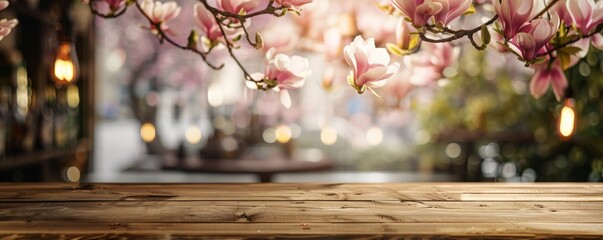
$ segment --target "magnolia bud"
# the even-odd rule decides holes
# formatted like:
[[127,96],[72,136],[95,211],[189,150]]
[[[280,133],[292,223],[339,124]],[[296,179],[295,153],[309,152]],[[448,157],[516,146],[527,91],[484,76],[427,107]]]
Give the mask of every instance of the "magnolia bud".
[[192,30],[189,35],[188,38],[188,45],[187,43],[188,48],[193,49],[197,49],[198,33],[194,30]]
[[256,32],[255,39],[255,48],[259,50],[263,48],[264,46],[264,42],[262,37],[260,33],[258,32]]

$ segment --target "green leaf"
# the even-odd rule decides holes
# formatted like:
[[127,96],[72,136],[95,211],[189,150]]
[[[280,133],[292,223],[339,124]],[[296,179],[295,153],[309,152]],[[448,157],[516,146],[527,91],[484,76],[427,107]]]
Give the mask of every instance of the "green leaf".
[[547,62],[547,58],[545,57],[541,57],[530,61],[530,64],[540,64],[545,62],[546,60]]
[[566,53],[562,52],[558,52],[557,54],[557,58],[558,58],[561,65],[562,69],[565,69],[564,70],[568,68],[570,64],[571,60],[570,55]]
[[566,44],[570,42],[579,37],[578,35],[574,34],[570,35],[564,37],[561,37],[559,44],[564,45],[562,44]]
[[238,42],[242,37],[242,34],[237,35],[235,38],[234,37],[232,41],[234,42]]
[[286,15],[288,11],[288,9],[284,8],[284,10],[283,8],[279,14],[275,14],[276,17],[281,17]]
[[576,54],[577,53],[581,51],[582,49],[578,47],[572,46],[569,46],[565,47],[561,49],[558,50],[561,51],[570,55]]
[[196,49],[197,48],[198,34],[195,30],[191,30],[191,31],[188,37],[188,41],[187,46],[192,49]]
[[474,5],[471,3],[469,7],[463,14],[464,16],[474,14],[476,13],[476,9]]
[[487,45],[489,44],[491,40],[491,36],[488,27],[486,25],[482,25],[481,30],[481,38],[483,46]]

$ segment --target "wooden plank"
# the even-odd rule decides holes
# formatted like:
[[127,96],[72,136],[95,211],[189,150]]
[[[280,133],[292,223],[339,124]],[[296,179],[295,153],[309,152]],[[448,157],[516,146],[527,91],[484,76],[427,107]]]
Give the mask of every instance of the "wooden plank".
[[299,237],[342,237],[347,238],[353,236],[429,236],[440,237],[444,236],[453,237],[555,237],[569,237],[573,238],[602,236],[603,228],[603,223],[499,223],[495,224],[481,223],[434,223],[430,224],[420,223],[230,223],[226,224],[216,223],[111,223],[102,224],[81,222],[33,222],[12,221],[8,222],[0,222],[0,236],[5,235],[7,240],[11,237],[44,236],[66,236],[80,237],[93,236],[115,237],[144,236],[161,236],[165,238],[181,236],[230,236],[242,239],[242,236],[255,237],[279,236],[292,238]]
[[517,222],[528,223],[533,222],[542,223],[546,222],[557,223],[570,221],[574,223],[603,223],[603,202],[593,203],[564,203],[560,202],[543,204],[505,202],[494,204],[483,202],[478,205],[449,204],[442,202],[433,204],[422,202],[367,202],[353,201],[299,202],[287,201],[247,202],[195,201],[191,202],[165,201],[149,201],[147,202],[66,202],[42,203],[38,202],[18,203],[0,203],[0,221],[66,221],[89,222],[131,222],[144,223],[157,222],[172,223],[185,222],[226,223],[243,222],[284,223],[307,222],[319,223],[338,222],[356,222],[377,223],[381,222],[430,223],[512,223]]
[[603,184],[599,183],[385,183],[381,184],[361,183],[302,183],[298,184],[284,183],[211,183],[207,184],[201,183],[161,183],[157,184],[137,183],[80,183],[0,183],[0,190],[4,191],[17,190],[29,191],[34,190],[105,190],[158,189],[167,188],[171,189],[204,190],[228,189],[233,190],[249,189],[249,188],[265,190],[306,190],[335,189],[348,191],[352,190],[357,191],[364,189],[395,189],[396,191],[413,192],[437,192],[439,191],[457,193],[603,193]]
[[525,185],[509,184],[428,184],[421,184],[275,184],[153,184],[149,185],[133,184],[84,184],[80,185],[70,184],[49,185],[45,184],[34,185],[28,184],[0,185],[0,201],[67,201],[76,199],[90,201],[139,200],[148,200],[169,199],[174,201],[181,200],[319,200],[368,200],[385,201],[390,200],[423,201],[486,201],[565,201],[569,200],[584,201],[603,201],[603,184],[549,184],[539,185],[531,184]]
[[90,239],[125,238],[150,239],[193,238],[204,236],[241,238],[245,237],[276,238],[374,238],[400,236],[445,237],[534,237],[538,238],[559,237],[603,237],[603,184],[477,184],[473,183],[405,184],[19,184],[0,184],[0,239],[45,239],[68,238]]

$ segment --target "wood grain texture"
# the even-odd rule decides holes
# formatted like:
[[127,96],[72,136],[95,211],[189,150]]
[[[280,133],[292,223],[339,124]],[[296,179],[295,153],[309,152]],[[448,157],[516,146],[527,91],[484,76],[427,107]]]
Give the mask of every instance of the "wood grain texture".
[[55,239],[59,238],[98,239],[187,239],[199,237],[220,238],[305,238],[374,239],[396,237],[470,237],[571,238],[575,237],[598,238],[603,237],[603,184],[514,184],[438,183],[368,184],[317,184],[0,184],[0,239]]
[[339,200],[384,201],[392,200],[407,201],[570,201],[574,199],[581,201],[603,201],[603,184],[495,184],[496,188],[486,184],[474,184],[450,183],[436,184],[430,183],[386,184],[339,184],[335,183],[319,184],[285,184],[281,183],[259,184],[240,184],[81,184],[34,184],[0,185],[0,201],[64,201],[74,199],[90,201],[166,200],[175,201],[183,200],[187,201],[196,200],[260,200],[264,201],[287,200],[315,201],[326,200]]

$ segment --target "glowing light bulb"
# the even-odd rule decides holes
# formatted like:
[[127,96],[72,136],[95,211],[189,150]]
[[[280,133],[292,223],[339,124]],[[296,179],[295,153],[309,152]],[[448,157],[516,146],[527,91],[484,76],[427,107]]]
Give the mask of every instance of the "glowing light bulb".
[[51,68],[52,74],[51,74],[57,85],[68,85],[74,83],[77,79],[79,72],[79,66],[75,49],[73,43],[66,41],[62,41],[57,48],[57,52],[56,57]]
[[576,122],[575,103],[574,99],[565,99],[558,122],[557,130],[560,135],[562,139],[569,139],[574,134],[575,130]]
[[202,134],[200,128],[196,126],[189,126],[186,130],[185,134],[185,138],[188,143],[191,144],[196,144],[200,142],[202,137]]
[[290,127],[286,125],[281,125],[276,128],[275,133],[276,140],[280,143],[286,143],[290,141],[292,137],[292,132]]
[[326,127],[321,130],[320,139],[321,137],[321,142],[326,145],[333,145],[337,140],[338,135],[337,130],[331,127]]
[[81,174],[79,169],[73,165],[66,170],[66,177],[68,181],[73,182],[78,182],[80,179]]
[[383,131],[378,127],[371,127],[367,132],[366,138],[369,145],[374,146],[380,145],[383,139]]
[[208,91],[207,95],[208,99],[208,103],[213,107],[217,107],[221,106],[224,102],[224,94],[222,86],[218,83],[213,83],[208,87]]
[[156,131],[155,126],[151,123],[145,123],[141,126],[140,133],[141,137],[143,141],[147,142],[151,142],[155,139],[156,135]]

